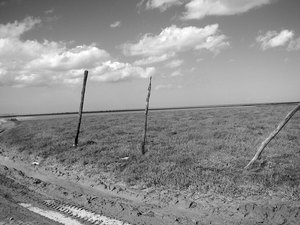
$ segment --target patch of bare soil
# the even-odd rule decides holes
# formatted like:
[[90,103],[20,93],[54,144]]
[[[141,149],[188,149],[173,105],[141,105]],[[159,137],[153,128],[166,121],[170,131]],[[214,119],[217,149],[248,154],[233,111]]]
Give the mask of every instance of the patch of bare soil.
[[93,179],[86,178],[81,180],[81,174],[77,177],[69,171],[65,171],[58,167],[52,172],[49,168],[38,165],[27,165],[18,160],[11,160],[4,155],[3,150],[0,158],[1,194],[1,207],[6,209],[1,211],[0,216],[0,221],[5,224],[19,224],[17,223],[10,223],[10,218],[26,222],[21,224],[50,224],[47,219],[29,212],[17,205],[17,203],[22,202],[34,204],[46,208],[41,202],[46,199],[53,199],[63,202],[81,207],[91,211],[100,213],[106,216],[128,222],[132,224],[250,224],[299,224],[300,218],[300,204],[295,202],[288,202],[275,198],[260,199],[260,197],[249,199],[231,199],[220,196],[212,195],[185,196],[170,190],[156,190],[152,189],[136,190],[130,189],[117,185],[109,184],[111,185],[93,183]]
[[[47,164],[41,160],[22,155],[13,149],[8,149],[0,144],[0,224],[57,224],[22,207],[17,203],[27,203],[45,209],[49,206],[44,204],[45,200],[54,200],[78,207],[132,224],[142,224],[146,225],[157,224],[173,224],[196,225],[213,224],[232,225],[245,224],[249,225],[260,224],[270,224],[275,225],[290,224],[299,225],[300,217],[300,202],[285,199],[275,196],[260,196],[232,198],[210,194],[192,194],[172,190],[154,189],[138,187],[129,188],[122,184],[111,181],[103,174],[96,176],[90,176],[73,168],[63,168],[54,161],[50,164],[48,160]],[[81,223],[90,224],[85,222]]]
[[[58,224],[53,221],[39,215],[31,212],[24,208],[18,205],[18,202],[30,202],[36,205],[40,205],[40,203],[43,198],[44,197],[30,190],[25,186],[18,183],[14,179],[9,178],[5,175],[10,169],[4,166],[1,166],[0,179],[0,225],[8,224],[15,225],[45,225]],[[21,173],[21,171],[14,171],[18,173]]]

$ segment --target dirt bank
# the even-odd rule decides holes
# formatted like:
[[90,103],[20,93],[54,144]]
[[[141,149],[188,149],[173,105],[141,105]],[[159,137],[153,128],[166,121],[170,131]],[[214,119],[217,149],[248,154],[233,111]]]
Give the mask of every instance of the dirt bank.
[[25,202],[46,207],[41,202],[46,199],[53,199],[78,206],[96,212],[100,212],[107,216],[123,220],[133,224],[258,224],[299,224],[300,218],[300,206],[299,202],[294,202],[284,201],[275,196],[262,199],[258,196],[251,199],[231,199],[220,196],[213,195],[185,196],[170,190],[137,190],[129,189],[117,185],[95,184],[92,179],[86,178],[81,180],[79,175],[79,179],[70,173],[57,167],[53,170],[39,165],[29,165],[20,161],[17,156],[13,156],[6,150],[1,148],[0,164],[1,192],[0,196],[2,200],[1,205],[2,209],[1,214],[0,221],[8,223],[12,217],[18,220],[25,220],[35,224],[34,221],[40,221],[36,224],[52,224],[46,219],[28,212],[17,205],[18,202]]

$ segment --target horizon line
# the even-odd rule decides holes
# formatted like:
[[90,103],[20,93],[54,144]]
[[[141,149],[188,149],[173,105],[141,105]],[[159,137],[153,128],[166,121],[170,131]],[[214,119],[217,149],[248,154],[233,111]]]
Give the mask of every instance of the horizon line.
[[[212,105],[190,106],[185,106],[167,107],[149,108],[149,111],[158,111],[187,109],[208,108],[217,108],[234,107],[238,106],[243,107],[251,106],[270,105],[291,104],[293,104],[300,103],[300,101],[294,101],[290,102],[272,102],[256,103],[234,104],[224,104]],[[76,111],[72,112],[58,112],[46,113],[16,114],[0,114],[0,118],[17,117],[21,117],[42,116],[47,116],[64,115],[68,115],[79,114],[77,113],[79,112]],[[104,110],[100,110],[84,111],[81,113],[86,114],[104,113],[133,112],[138,112],[146,110],[142,108],[134,108],[132,109],[122,109]]]

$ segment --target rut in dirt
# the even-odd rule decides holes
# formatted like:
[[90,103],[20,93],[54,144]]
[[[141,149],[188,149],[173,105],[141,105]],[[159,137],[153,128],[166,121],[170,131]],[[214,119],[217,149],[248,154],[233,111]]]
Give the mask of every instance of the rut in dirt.
[[[73,224],[79,225],[86,224],[109,225],[131,225],[129,223],[114,219],[95,213],[87,210],[82,207],[72,205],[63,203],[56,200],[43,200],[43,204],[57,211],[43,210],[37,207],[30,206],[31,204],[22,203],[18,204],[36,213],[58,222],[59,222],[65,225],[75,225]],[[56,211],[62,212],[58,214]],[[68,217],[64,216],[65,213]],[[74,219],[71,218],[76,218]]]

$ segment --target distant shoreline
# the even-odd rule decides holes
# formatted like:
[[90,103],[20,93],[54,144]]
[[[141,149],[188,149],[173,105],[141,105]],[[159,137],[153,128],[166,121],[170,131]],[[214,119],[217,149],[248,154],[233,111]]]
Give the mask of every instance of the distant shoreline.
[[[273,103],[262,103],[240,104],[236,104],[214,105],[193,106],[181,107],[171,107],[153,108],[149,108],[149,111],[157,111],[178,110],[199,109],[206,109],[221,108],[242,107],[260,106],[277,105],[282,105],[299,104],[300,102],[277,102]],[[0,118],[23,117],[30,117],[49,116],[70,115],[75,115],[79,113],[77,112],[61,112],[59,113],[49,113],[27,114],[6,114],[0,115]],[[110,113],[114,113],[135,112],[140,112],[145,110],[143,109],[120,109],[116,110],[109,110],[87,111],[83,111],[83,114],[91,114]]]

